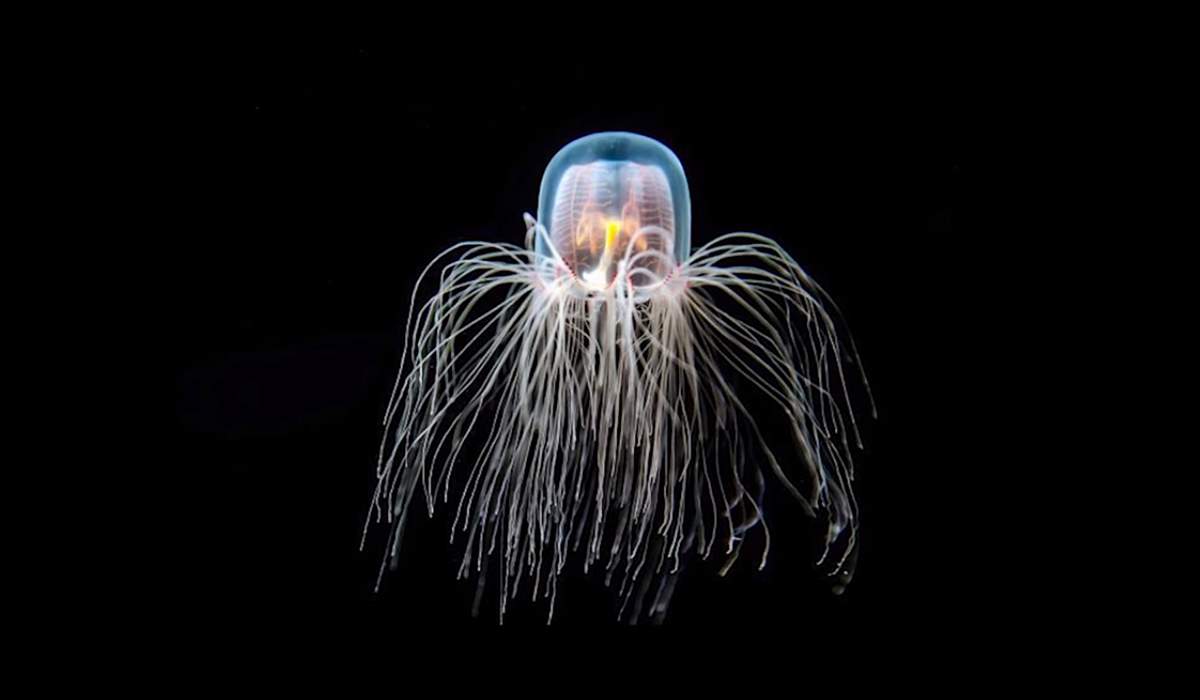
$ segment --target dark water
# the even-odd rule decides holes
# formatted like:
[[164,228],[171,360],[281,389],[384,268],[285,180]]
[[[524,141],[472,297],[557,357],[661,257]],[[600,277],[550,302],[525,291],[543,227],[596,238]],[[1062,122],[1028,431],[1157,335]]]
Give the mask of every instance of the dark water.
[[[384,534],[377,530],[360,553],[359,536],[371,493],[379,425],[399,361],[402,326],[414,277],[435,252],[459,240],[523,241],[522,212],[534,212],[542,168],[562,144],[596,130],[629,130],[657,138],[677,153],[690,180],[694,247],[730,230],[754,231],[776,238],[836,300],[857,341],[880,411],[876,421],[859,405],[867,449],[857,464],[862,542],[855,579],[840,596],[815,568],[816,526],[766,478],[773,551],[766,570],[756,571],[759,544],[752,541],[727,577],[717,577],[718,562],[693,565],[679,582],[666,625],[686,629],[741,628],[727,639],[750,639],[760,630],[818,639],[825,632],[865,637],[931,625],[955,629],[991,619],[999,602],[979,598],[997,574],[987,565],[991,528],[973,513],[993,489],[1011,489],[989,465],[1013,446],[981,443],[972,437],[979,417],[968,407],[986,387],[989,369],[973,357],[986,343],[979,304],[965,289],[987,264],[992,244],[974,232],[963,208],[971,186],[974,98],[965,70],[933,48],[912,57],[784,47],[717,56],[698,46],[673,55],[668,79],[643,76],[602,61],[484,60],[431,48],[345,45],[252,49],[221,57],[230,79],[205,93],[207,157],[193,184],[202,207],[184,224],[187,241],[174,271],[181,326],[174,351],[176,453],[204,509],[171,526],[190,534],[186,562],[189,609],[210,624],[347,633],[494,626],[494,605],[471,619],[472,584],[455,580],[457,550],[445,545],[446,514],[410,520],[399,570],[386,576],[382,593],[372,592]],[[566,628],[615,625],[613,599],[599,577],[568,570],[561,587],[554,625]],[[518,627],[544,624],[543,607],[516,602],[505,621]]]

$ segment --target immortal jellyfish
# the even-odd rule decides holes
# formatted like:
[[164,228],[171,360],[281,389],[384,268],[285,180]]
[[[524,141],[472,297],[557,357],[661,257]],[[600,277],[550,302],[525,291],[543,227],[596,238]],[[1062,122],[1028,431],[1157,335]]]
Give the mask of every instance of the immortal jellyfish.
[[[823,526],[823,548],[817,563],[838,590],[850,580],[856,557],[858,512],[853,492],[853,448],[863,447],[851,402],[851,382],[867,387],[856,352],[832,301],[787,252],[766,236],[733,232],[691,250],[690,197],[682,166],[671,150],[650,138],[622,132],[592,134],[568,144],[550,161],[541,184],[536,218],[525,213],[525,245],[470,241],[451,246],[428,265],[416,283],[405,328],[402,366],[385,414],[375,491],[363,540],[373,522],[390,525],[385,561],[395,564],[408,517],[422,504],[430,517],[440,504],[451,514],[450,541],[462,550],[459,578],[477,577],[474,614],[489,580],[499,587],[499,621],[518,595],[545,600],[552,621],[561,572],[570,564],[603,571],[605,583],[617,590],[620,619],[662,621],[683,565],[690,558],[721,559],[723,575],[754,536],[761,569],[771,548],[763,501],[766,472]],[[775,429],[763,428],[768,407]]]

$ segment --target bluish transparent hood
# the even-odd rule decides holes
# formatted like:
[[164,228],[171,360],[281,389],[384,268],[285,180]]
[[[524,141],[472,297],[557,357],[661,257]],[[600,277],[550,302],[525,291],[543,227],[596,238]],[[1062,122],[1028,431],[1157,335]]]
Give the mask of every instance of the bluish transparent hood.
[[668,148],[653,139],[627,132],[603,132],[580,138],[561,149],[548,164],[539,190],[538,221],[546,228],[550,238],[538,237],[537,252],[551,256],[551,244],[571,270],[582,277],[589,273],[598,284],[612,277],[615,261],[648,248],[662,252],[678,263],[690,254],[690,197],[681,162]]

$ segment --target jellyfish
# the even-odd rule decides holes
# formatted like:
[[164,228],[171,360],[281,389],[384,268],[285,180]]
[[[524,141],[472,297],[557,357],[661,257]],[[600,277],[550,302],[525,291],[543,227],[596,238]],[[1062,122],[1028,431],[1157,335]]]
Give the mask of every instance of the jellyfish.
[[[662,622],[681,571],[689,559],[718,560],[723,576],[748,541],[755,541],[759,569],[766,564],[771,542],[762,500],[768,481],[781,487],[824,528],[818,565],[838,592],[850,581],[856,561],[858,514],[853,488],[853,452],[863,447],[851,400],[851,384],[859,383],[875,411],[858,353],[832,300],[780,245],[762,234],[729,233],[691,250],[690,194],[679,158],[660,142],[633,133],[611,132],[588,135],[565,146],[550,161],[541,183],[536,218],[525,213],[525,243],[458,242],[431,261],[415,284],[405,325],[401,368],[385,412],[375,488],[362,542],[373,524],[387,524],[388,540],[375,589],[388,561],[395,565],[408,518],[421,504],[431,518],[439,505],[447,510],[450,543],[462,551],[459,578],[477,578],[473,615],[490,580],[499,587],[499,622],[518,595],[545,602],[552,622],[561,574],[569,564],[603,572],[605,584],[617,591],[619,620]],[[769,408],[777,429],[760,426]]]

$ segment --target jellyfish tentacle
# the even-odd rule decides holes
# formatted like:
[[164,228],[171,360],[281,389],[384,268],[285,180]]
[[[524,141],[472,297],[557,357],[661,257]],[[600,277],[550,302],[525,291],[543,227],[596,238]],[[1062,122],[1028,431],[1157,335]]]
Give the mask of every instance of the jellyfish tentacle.
[[[686,186],[677,162],[642,163],[615,157],[594,167],[568,163],[560,187],[544,181],[542,203],[559,201],[547,228],[537,217],[525,213],[525,246],[469,241],[449,247],[422,271],[410,298],[399,372],[387,405],[376,467],[377,482],[362,534],[385,519],[390,526],[383,566],[398,566],[406,521],[419,492],[429,516],[456,495],[449,531],[462,552],[457,576],[478,578],[472,610],[478,612],[488,576],[498,577],[500,622],[517,595],[546,601],[551,622],[559,593],[557,578],[574,556],[586,571],[601,567],[606,585],[615,581],[619,619],[662,621],[682,568],[689,558],[707,559],[719,547],[722,575],[734,565],[748,541],[761,542],[760,569],[772,548],[764,497],[766,471],[826,526],[819,563],[844,586],[855,569],[858,524],[852,447],[863,445],[844,364],[855,363],[873,414],[874,402],[858,352],[835,303],[777,242],[755,233],[729,233],[691,252]],[[782,421],[782,442],[760,424],[766,417],[749,392]]]

